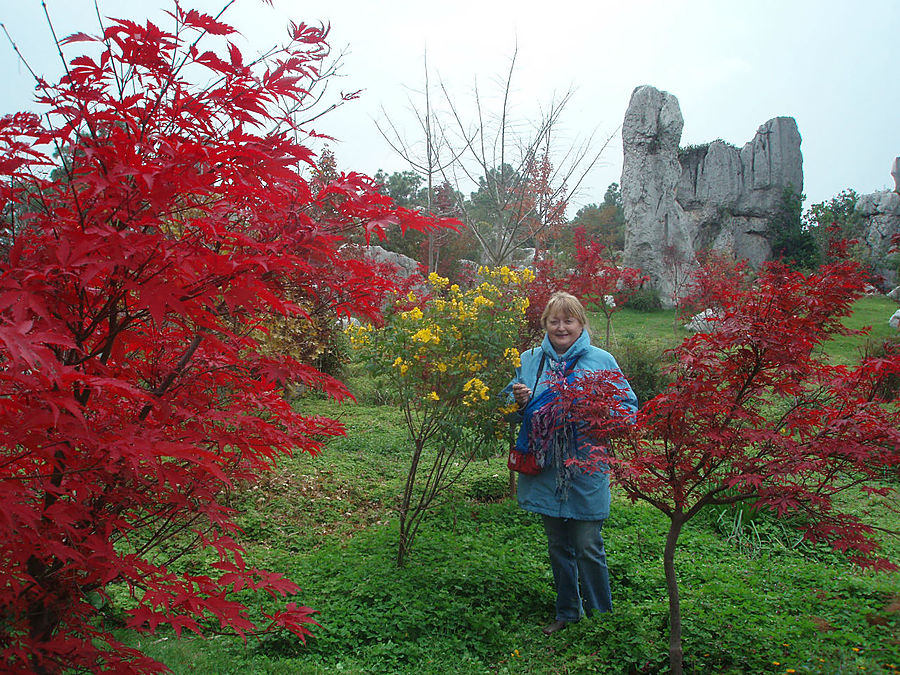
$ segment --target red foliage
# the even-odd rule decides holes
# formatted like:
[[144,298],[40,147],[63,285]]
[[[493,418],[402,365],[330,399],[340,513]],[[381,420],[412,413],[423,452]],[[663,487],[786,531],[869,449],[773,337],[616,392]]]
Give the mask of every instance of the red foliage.
[[737,292],[747,290],[752,283],[751,269],[746,261],[736,261],[731,257],[720,252],[706,251],[698,255],[698,266],[692,270],[690,281],[687,286],[685,295],[681,297],[678,307],[679,313],[686,318],[708,309],[713,311],[714,315],[718,315],[720,300],[732,297]]
[[568,202],[564,185],[557,188],[552,187],[553,169],[546,152],[529,162],[524,182],[513,190],[519,195],[515,207],[518,213],[518,221],[523,224],[535,239],[539,248],[544,248],[547,240],[556,236],[566,222],[565,213]]
[[807,277],[779,265],[769,266],[751,289],[734,286],[718,299],[721,316],[714,331],[691,336],[677,350],[677,379],[671,387],[641,408],[627,429],[609,420],[609,394],[588,392],[576,401],[580,413],[587,416],[597,436],[617,435],[612,471],[632,499],[642,499],[664,512],[679,526],[707,505],[748,501],[758,507],[771,507],[778,515],[795,514],[809,539],[829,541],[836,549],[852,553],[856,563],[886,568],[895,566],[875,555],[876,546],[865,536],[871,530],[855,517],[842,513],[834,498],[854,485],[874,485],[888,473],[896,475],[900,464],[900,413],[894,403],[877,396],[884,378],[900,372],[900,354],[865,359],[856,367],[829,364],[819,348],[832,336],[848,332],[841,323],[864,288],[865,276],[854,263],[840,262]]
[[[242,589],[260,589],[275,597],[298,592],[291,580],[244,563],[230,509],[221,504],[222,492],[254,478],[287,452],[316,452],[324,437],[343,433],[339,422],[297,414],[281,395],[278,382],[295,380],[339,398],[349,395],[342,384],[299,362],[260,354],[254,334],[267,314],[298,311],[287,298],[301,294],[329,303],[337,314],[376,314],[390,282],[361,259],[351,259],[341,245],[358,227],[378,236],[388,224],[423,230],[436,224],[411,211],[395,208],[364,175],[346,174],[320,185],[303,179],[314,155],[295,139],[299,130],[286,110],[306,100],[327,49],[324,29],[293,25],[292,41],[265,66],[246,63],[237,48],[224,39],[234,30],[209,16],[175,6],[175,34],[153,25],[113,20],[101,37],[74,36],[65,43],[90,41],[100,55],[75,57],[59,85],[40,88],[48,124],[27,113],[0,119],[0,205],[3,253],[0,272],[0,658],[7,672],[57,672],[68,669],[156,672],[163,668],[113,640],[94,607],[115,583],[129,590],[133,598],[127,625],[145,631],[165,622],[176,629],[254,631],[282,627],[302,638],[309,633],[312,610],[291,603],[262,617],[231,595]],[[169,561],[198,543],[213,548],[219,560],[212,575],[173,571]],[[226,48],[220,53],[200,47],[210,33]],[[188,76],[213,84],[196,87]]]
[[647,279],[639,270],[617,265],[610,249],[596,240],[586,237],[583,228],[575,228],[575,269],[571,275],[570,284],[570,292],[579,297],[585,306],[592,305],[604,314],[607,320],[606,331],[606,341],[608,345],[612,315],[628,301],[641,287]]
[[681,614],[674,560],[682,526],[707,505],[747,502],[782,516],[790,514],[809,540],[828,542],[860,565],[894,570],[896,564],[878,556],[870,525],[842,510],[837,497],[854,486],[882,495],[892,491],[882,479],[897,476],[900,465],[900,408],[885,396],[884,379],[900,374],[900,354],[889,352],[880,358],[866,358],[855,368],[829,364],[820,347],[832,336],[848,332],[841,324],[865,286],[866,276],[854,263],[838,262],[807,278],[778,264],[767,267],[751,289],[736,284],[718,284],[718,317],[714,330],[687,338],[677,350],[676,381],[663,393],[650,400],[624,425],[625,417],[616,414],[615,390],[602,375],[588,376],[562,392],[561,403],[585,423],[598,448],[584,468],[598,471],[605,464],[632,500],[645,500],[671,520],[663,557],[669,599],[670,665],[673,673],[682,673]]

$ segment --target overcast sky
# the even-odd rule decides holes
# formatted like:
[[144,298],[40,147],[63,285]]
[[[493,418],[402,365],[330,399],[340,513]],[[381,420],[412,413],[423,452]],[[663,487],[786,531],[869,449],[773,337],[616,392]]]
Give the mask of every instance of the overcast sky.
[[[238,43],[247,53],[259,52],[283,40],[288,20],[331,23],[331,45],[337,51],[346,50],[336,88],[349,91],[363,88],[362,97],[317,123],[318,130],[338,137],[332,146],[340,168],[373,174],[380,168],[390,173],[408,168],[381,137],[374,124],[386,114],[416,139],[411,103],[420,105],[426,49],[433,85],[441,79],[458,103],[470,103],[475,81],[489,103],[518,48],[512,91],[513,114],[517,120],[536,120],[542,107],[569,89],[575,90],[562,121],[560,139],[613,138],[574,201],[574,206],[601,201],[608,185],[620,179],[622,160],[620,127],[633,88],[647,83],[677,96],[685,122],[681,145],[700,144],[720,138],[740,147],[751,139],[759,126],[775,116],[794,116],[802,136],[805,206],[826,200],[848,187],[866,193],[894,187],[890,172],[893,157],[900,155],[900,88],[897,83],[900,60],[900,2],[890,0],[756,0],[744,3],[727,0],[531,1],[334,0],[314,3],[274,0],[274,8],[259,0],[238,0],[222,18],[242,31]],[[39,0],[0,0],[0,19],[31,65],[50,80],[62,71]],[[32,108],[33,84],[4,36],[0,36],[0,114]],[[93,0],[46,0],[58,36],[80,31],[97,32]],[[168,0],[98,0],[103,16],[151,19],[167,25],[160,8],[172,8]],[[184,0],[183,5],[212,12],[224,6],[224,0]]]

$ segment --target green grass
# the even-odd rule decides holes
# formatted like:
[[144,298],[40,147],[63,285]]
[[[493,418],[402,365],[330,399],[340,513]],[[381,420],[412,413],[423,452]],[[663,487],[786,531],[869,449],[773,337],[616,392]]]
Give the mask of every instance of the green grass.
[[[314,636],[305,644],[290,635],[271,635],[245,643],[233,637],[177,638],[167,630],[151,636],[124,633],[124,638],[179,673],[255,674],[382,673],[575,673],[646,674],[667,672],[667,605],[662,563],[666,519],[648,506],[628,503],[615,493],[612,515],[605,529],[615,612],[597,619],[585,620],[547,639],[539,627],[553,618],[554,593],[540,520],[504,497],[508,477],[503,456],[471,463],[452,498],[425,522],[406,567],[396,567],[397,523],[394,514],[406,468],[407,451],[402,421],[394,407],[304,399],[298,404],[304,412],[342,419],[348,436],[332,440],[320,455],[287,458],[259,485],[234,495],[248,561],[287,575],[303,588],[295,600],[318,610]],[[832,551],[803,543],[786,525],[760,513],[738,521],[736,509],[701,513],[683,532],[677,558],[684,624],[685,672],[690,673],[890,673],[900,670],[900,573],[878,574],[861,571]],[[673,312],[639,314],[624,311],[615,318],[616,337],[645,335],[661,341],[681,339],[672,329]],[[900,529],[896,499],[855,496],[857,510],[874,510],[884,527]],[[862,299],[850,324],[885,323],[893,310],[875,298]],[[836,358],[851,358],[859,342],[832,346]],[[885,553],[900,562],[900,541],[884,537]]]
[[[885,296],[867,296],[859,300],[854,306],[853,315],[843,322],[846,327],[855,330],[865,330],[868,334],[869,339],[882,342],[885,338],[898,336],[898,332],[888,325],[888,320],[898,307],[896,302]],[[860,336],[850,336],[838,336],[825,346],[825,350],[833,362],[847,365],[857,362],[861,354],[862,341]]]
[[[366,526],[345,527],[340,511],[324,508],[314,518],[304,513],[296,496],[264,509],[269,518],[294,522],[298,529],[321,528],[317,546],[298,545],[294,536],[253,538],[247,542],[249,559],[282,571],[302,585],[301,601],[319,610],[315,637],[304,644],[289,636],[272,636],[246,644],[232,638],[178,639],[166,634],[140,639],[141,646],[178,673],[649,673],[666,672],[666,600],[661,565],[665,519],[650,508],[616,499],[605,533],[611,571],[615,613],[583,622],[547,639],[538,630],[553,614],[553,592],[540,521],[508,500],[481,502],[460,496],[426,523],[407,567],[395,567],[396,523],[379,519]],[[686,672],[693,673],[776,673],[789,668],[808,673],[887,672],[885,664],[900,662],[896,642],[898,576],[861,573],[830,551],[796,545],[795,538],[769,523],[777,532],[755,551],[741,550],[724,537],[713,515],[698,518],[684,533],[678,559],[685,625]],[[337,499],[348,482],[396,484],[397,472],[373,481],[366,453],[345,448],[316,458],[290,460],[284,470],[296,476],[315,476],[328,467],[331,472],[318,497],[326,504]],[[473,476],[503,476],[503,461],[496,459],[473,466]]]
[[[671,309],[645,313],[623,308],[613,315],[610,349],[614,354],[618,340],[649,339],[665,347],[674,347],[690,334],[676,318],[676,309]],[[852,330],[865,330],[871,340],[880,340],[899,334],[888,325],[888,319],[898,308],[897,303],[885,295],[862,297],[854,306],[853,314],[845,320],[844,325]],[[865,338],[858,335],[837,336],[823,347],[825,352],[834,363],[849,364],[858,361]],[[600,312],[588,312],[594,344],[602,346],[605,339],[605,318]]]

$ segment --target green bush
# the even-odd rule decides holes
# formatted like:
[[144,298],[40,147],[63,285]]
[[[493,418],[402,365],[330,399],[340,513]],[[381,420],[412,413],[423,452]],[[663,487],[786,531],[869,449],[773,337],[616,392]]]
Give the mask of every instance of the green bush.
[[654,312],[662,309],[662,304],[658,292],[650,286],[644,286],[628,299],[624,305],[627,308],[642,312]]
[[642,404],[664,391],[673,378],[667,373],[667,367],[672,363],[672,359],[662,344],[653,340],[639,339],[629,337],[619,341],[616,351],[616,359],[638,398],[639,403]]
[[486,502],[498,501],[506,498],[509,494],[509,478],[507,474],[502,475],[496,474],[497,475],[483,476],[476,477],[464,485],[464,492],[467,497],[475,501]]

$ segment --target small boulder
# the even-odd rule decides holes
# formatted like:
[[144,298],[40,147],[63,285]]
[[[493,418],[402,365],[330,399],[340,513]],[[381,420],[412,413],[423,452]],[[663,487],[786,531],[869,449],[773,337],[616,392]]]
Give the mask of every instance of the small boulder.
[[721,317],[720,311],[710,308],[708,308],[693,316],[689,322],[685,326],[686,329],[695,333],[707,333],[715,330],[715,325]]

